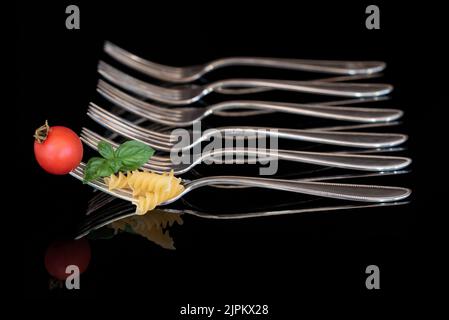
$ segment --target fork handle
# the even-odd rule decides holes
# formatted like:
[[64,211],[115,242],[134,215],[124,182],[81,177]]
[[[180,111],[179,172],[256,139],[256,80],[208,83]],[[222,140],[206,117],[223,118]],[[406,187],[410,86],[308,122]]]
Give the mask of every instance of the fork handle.
[[292,91],[315,94],[330,95],[346,97],[374,97],[389,94],[393,88],[390,84],[374,83],[337,83],[314,81],[298,81],[276,80],[252,79],[229,79],[215,82],[208,86],[208,90],[212,90],[219,91],[223,89],[239,87],[240,88],[258,88],[262,87],[272,89]]
[[[241,127],[224,127],[217,129],[227,137],[237,136],[252,137],[260,137],[267,136],[302,141],[326,144],[351,147],[366,148],[379,148],[392,147],[401,144],[407,140],[407,136],[403,134],[389,133],[350,132],[323,131],[315,130],[307,130],[280,128]],[[215,134],[213,130],[204,135],[202,140],[208,139]]]
[[305,182],[290,180],[262,178],[231,176],[217,176],[215,177],[208,177],[196,180],[190,183],[186,187],[187,192],[197,188],[214,184],[227,185],[225,184],[239,185],[272,189],[292,192],[317,196],[328,198],[340,199],[365,202],[386,202],[402,200],[410,195],[411,191],[405,188],[384,186],[349,184],[318,182]]
[[327,60],[288,59],[278,58],[250,57],[230,57],[216,60],[210,63],[207,67],[208,71],[214,69],[230,66],[244,66],[265,67],[285,69],[313,72],[317,72],[333,74],[355,75],[358,74],[370,74],[382,71],[386,66],[385,62],[377,61],[349,61]]
[[233,101],[223,102],[212,106],[207,110],[206,114],[219,113],[224,110],[234,110],[245,109],[271,111],[323,118],[357,122],[383,122],[396,120],[402,116],[403,112],[397,109],[363,108],[341,106],[311,105],[288,103],[267,102],[259,101],[250,101],[245,100],[241,101]]
[[398,170],[408,166],[412,161],[408,158],[402,157],[371,155],[345,154],[297,151],[293,150],[256,149],[242,148],[225,149],[215,149],[203,155],[202,160],[206,159],[211,159],[228,155],[244,156],[253,157],[253,159],[267,159],[282,160],[305,163],[314,164],[324,166],[334,167],[366,171],[385,171]]

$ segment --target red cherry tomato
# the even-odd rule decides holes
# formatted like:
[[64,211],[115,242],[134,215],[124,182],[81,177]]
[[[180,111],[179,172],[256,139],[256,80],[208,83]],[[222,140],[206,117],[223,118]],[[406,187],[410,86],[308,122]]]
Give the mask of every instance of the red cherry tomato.
[[37,161],[42,168],[49,173],[58,175],[67,174],[78,166],[82,159],[83,153],[83,147],[79,138],[75,132],[68,128],[60,126],[49,127],[47,123],[37,130],[35,135],[34,152]]
[[86,239],[81,239],[79,240],[75,240],[57,241],[51,244],[47,249],[45,256],[45,266],[50,275],[59,280],[65,280],[70,274],[65,273],[68,265],[76,265],[82,274],[87,269],[91,256],[91,251],[89,243]]

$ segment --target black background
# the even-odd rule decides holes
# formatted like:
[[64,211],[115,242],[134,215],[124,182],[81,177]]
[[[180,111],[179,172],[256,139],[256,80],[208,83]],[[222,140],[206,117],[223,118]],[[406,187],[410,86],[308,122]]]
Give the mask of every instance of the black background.
[[[437,28],[439,8],[378,3],[381,13],[381,30],[366,30],[365,23],[367,2],[336,4],[318,2],[295,5],[276,1],[271,3],[201,3],[149,2],[145,5],[139,3],[75,2],[81,10],[81,30],[66,30],[65,24],[67,0],[51,4],[22,4],[17,7],[17,21],[20,34],[17,38],[18,87],[20,114],[26,135],[20,138],[29,180],[36,192],[31,196],[30,205],[20,219],[28,227],[24,241],[24,289],[28,297],[74,298],[93,297],[143,297],[152,308],[162,310],[172,319],[183,303],[211,305],[238,303],[270,304],[274,314],[294,312],[300,295],[339,297],[343,292],[368,297],[414,294],[423,278],[423,265],[432,265],[430,254],[435,248],[432,238],[426,237],[430,227],[425,221],[436,211],[432,201],[443,192],[426,186],[427,166],[439,158],[426,151],[439,144],[436,140],[428,143],[426,132],[435,128],[427,116],[442,107],[442,99],[435,93],[441,50],[442,30]],[[209,222],[185,216],[184,225],[173,230],[177,251],[167,251],[137,237],[123,235],[112,240],[91,242],[92,260],[89,269],[82,277],[81,291],[48,290],[48,276],[43,264],[44,251],[51,241],[68,235],[85,210],[91,190],[69,176],[49,176],[38,167],[32,153],[32,133],[47,119],[53,124],[69,126],[79,133],[81,126],[92,123],[85,114],[89,101],[96,101],[97,62],[102,57],[102,43],[106,38],[148,59],[171,65],[186,65],[204,62],[222,56],[248,55],[322,59],[384,60],[389,64],[383,81],[395,84],[394,99],[387,104],[406,111],[400,131],[410,134],[406,154],[414,159],[412,174],[391,181],[414,189],[413,202],[407,206],[337,213],[325,213],[238,222]],[[365,290],[365,267],[374,263],[381,268],[381,291]],[[235,207],[258,201],[256,197],[238,193],[224,199]],[[223,201],[223,196],[205,191],[209,203]],[[209,77],[227,76],[225,70]],[[285,78],[298,76],[285,72]]]

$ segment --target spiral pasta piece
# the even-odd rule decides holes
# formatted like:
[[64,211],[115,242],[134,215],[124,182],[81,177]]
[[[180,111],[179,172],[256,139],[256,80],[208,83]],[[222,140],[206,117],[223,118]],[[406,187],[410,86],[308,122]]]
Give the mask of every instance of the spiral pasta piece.
[[121,172],[117,175],[112,175],[105,180],[110,190],[126,188],[132,190],[135,201],[133,201],[137,207],[136,214],[144,214],[149,211],[154,209],[158,205],[180,194],[184,189],[181,183],[181,179],[174,177],[173,169],[170,173],[157,174],[152,172],[144,171],[135,171],[127,172],[126,175]]
[[161,175],[145,171],[141,172],[135,171],[128,175],[128,185],[133,191],[133,195],[138,196],[144,195],[148,192],[154,192],[158,194],[167,194],[169,198],[170,195],[174,196],[178,187],[176,187],[180,184],[180,180],[174,177],[172,172],[169,174],[165,173]]
[[141,215],[146,213],[147,212],[152,210],[160,203],[158,198],[158,194],[156,193],[149,192],[144,196],[138,196],[136,204],[137,204],[137,208],[136,213]]
[[127,176],[126,176],[121,172],[119,172],[117,176],[113,174],[109,177],[104,179],[109,188],[109,190],[125,188],[129,187],[128,186]]

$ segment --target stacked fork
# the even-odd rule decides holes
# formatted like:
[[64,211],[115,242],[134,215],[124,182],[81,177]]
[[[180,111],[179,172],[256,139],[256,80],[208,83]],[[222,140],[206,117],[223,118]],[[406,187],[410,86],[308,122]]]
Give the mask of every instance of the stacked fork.
[[[157,173],[173,169],[176,174],[186,173],[199,163],[207,159],[214,159],[223,155],[242,155],[284,160],[338,168],[379,172],[394,172],[409,166],[410,158],[391,156],[368,155],[363,152],[316,152],[292,150],[237,148],[228,149],[222,148],[203,153],[195,162],[188,164],[173,164],[168,153],[175,152],[191,152],[192,148],[211,137],[208,133],[196,138],[191,134],[191,142],[181,147],[169,133],[143,127],[139,123],[148,121],[175,129],[194,125],[211,115],[226,117],[245,116],[272,112],[362,123],[361,128],[388,125],[402,116],[402,111],[397,109],[356,107],[350,105],[380,100],[393,90],[392,85],[373,83],[351,83],[347,81],[374,77],[385,68],[385,63],[373,61],[325,61],[243,57],[219,59],[206,64],[183,68],[164,66],[141,58],[107,41],[103,49],[109,56],[135,71],[159,80],[181,84],[189,83],[199,79],[207,73],[219,68],[231,66],[252,66],[334,74],[343,76],[318,80],[298,81],[269,79],[226,79],[202,85],[191,84],[176,88],[163,87],[133,77],[100,60],[97,71],[106,81],[100,79],[97,88],[98,93],[115,106],[138,117],[137,121],[132,122],[93,103],[88,108],[88,116],[96,122],[119,136],[144,142],[161,153],[153,157],[144,167]],[[347,200],[374,202],[395,202],[409,196],[410,190],[404,188],[320,182],[319,177],[314,181],[296,181],[276,179],[232,176],[206,177],[192,181],[184,180],[186,187],[184,194],[198,187],[224,184],[268,188]],[[304,141],[314,143],[376,150],[401,145],[407,138],[404,134],[342,131],[337,127],[332,129],[262,128],[258,127],[228,127],[214,128],[217,133],[230,133],[237,137],[262,135],[283,139]],[[237,100],[225,101],[204,107],[184,106],[197,102],[210,93],[229,94],[241,94],[262,92],[268,90],[277,90],[353,98],[353,99],[321,103],[293,103],[247,100]],[[99,141],[107,139],[115,148],[118,144],[84,127],[81,135],[82,141],[95,150]],[[102,181],[92,181],[93,187],[123,199],[131,200],[130,195],[122,191],[109,192]],[[77,178],[82,179],[84,164],[71,173]],[[95,228],[100,226],[89,221],[89,226]],[[108,220],[103,217],[100,222],[103,226]]]

